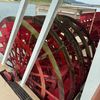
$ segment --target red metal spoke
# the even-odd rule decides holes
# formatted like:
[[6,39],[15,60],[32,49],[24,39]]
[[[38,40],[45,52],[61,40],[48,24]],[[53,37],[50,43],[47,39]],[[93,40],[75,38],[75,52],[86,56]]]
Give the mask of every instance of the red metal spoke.
[[45,89],[35,81],[33,79],[32,81],[33,83],[44,90],[48,95],[52,97],[53,100],[60,100],[57,98],[47,90]]
[[45,93],[44,89],[46,88],[45,83],[45,81],[43,73],[40,65],[38,59],[36,62],[36,65],[40,75],[41,85],[43,88],[41,90],[41,94],[44,98],[45,95]]

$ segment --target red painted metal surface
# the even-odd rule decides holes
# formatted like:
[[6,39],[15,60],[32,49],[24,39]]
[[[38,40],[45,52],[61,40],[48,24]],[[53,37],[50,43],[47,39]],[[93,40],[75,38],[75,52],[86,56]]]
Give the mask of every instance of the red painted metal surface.
[[[55,20],[52,26],[48,36],[45,41],[44,45],[34,66],[27,82],[27,84],[39,97],[44,99],[47,100],[60,100],[58,99],[65,100],[72,100],[79,91],[81,87],[85,81],[88,71],[90,67],[91,63],[95,50],[95,48],[90,37],[89,36],[88,32],[84,29],[82,27],[79,22],[69,17],[65,16],[58,16]],[[11,51],[8,58],[7,65],[13,68],[13,74],[21,79],[26,68],[31,55],[33,49],[40,31],[45,17],[41,16],[37,16],[35,17],[25,17],[19,30]],[[14,18],[10,17],[8,17],[3,20],[0,24],[0,33],[1,31],[0,42],[1,46],[0,47],[0,51],[3,55],[4,54],[11,31],[14,22]]]
[[[98,42],[100,38],[100,12],[95,12],[97,13],[93,12],[95,13],[87,13],[80,16],[80,21],[89,32],[91,25],[92,24],[93,25],[92,28],[91,33],[90,31],[90,35],[96,46],[98,45]],[[92,22],[93,20],[93,23]]]

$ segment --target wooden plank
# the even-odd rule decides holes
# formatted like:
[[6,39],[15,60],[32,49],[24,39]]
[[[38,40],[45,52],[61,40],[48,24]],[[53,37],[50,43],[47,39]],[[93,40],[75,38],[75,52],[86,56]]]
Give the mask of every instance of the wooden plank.
[[0,74],[0,100],[21,100],[19,98],[14,92],[11,88],[2,77]]

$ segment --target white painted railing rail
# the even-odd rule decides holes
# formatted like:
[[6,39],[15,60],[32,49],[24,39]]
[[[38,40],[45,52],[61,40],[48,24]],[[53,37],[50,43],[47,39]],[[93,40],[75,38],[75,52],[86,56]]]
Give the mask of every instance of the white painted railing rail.
[[28,4],[28,0],[22,0],[20,3],[20,4],[17,15],[16,14],[16,18],[13,26],[9,40],[6,48],[4,56],[2,61],[2,65],[5,64],[6,61],[10,51],[11,51],[11,49],[13,45],[15,39],[20,26],[24,15],[26,9]]
[[57,12],[57,10],[63,1],[64,0],[52,0],[49,10],[45,19],[44,23],[40,32],[40,34],[38,38],[35,46],[33,50],[32,55],[27,66],[26,70],[24,74],[20,85],[23,86],[24,86],[24,85],[26,82],[31,71],[38,56],[40,51],[47,36],[53,22],[56,16]]

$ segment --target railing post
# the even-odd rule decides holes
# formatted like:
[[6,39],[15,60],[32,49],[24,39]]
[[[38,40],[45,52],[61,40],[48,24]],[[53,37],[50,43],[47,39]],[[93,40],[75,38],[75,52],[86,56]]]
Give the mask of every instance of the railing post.
[[47,36],[53,22],[56,16],[57,12],[57,10],[63,1],[64,0],[52,0],[49,10],[46,17],[42,28],[39,36],[37,40],[36,44],[32,53],[32,55],[27,66],[26,70],[24,74],[20,85],[23,86],[25,85],[23,84],[25,84],[32,69],[37,58],[40,51]]
[[99,78],[100,74],[100,40],[98,46],[99,47],[97,47],[95,55],[91,66],[90,69],[86,82],[84,87],[82,95],[80,100],[92,100],[92,96],[93,96],[96,90],[100,84],[100,76]]
[[3,59],[1,63],[2,65],[5,64],[6,61],[10,51],[13,45],[15,39],[20,26],[24,15],[26,9],[28,4],[28,0],[21,0],[20,4],[16,17],[13,27],[11,33],[7,46],[5,52]]

